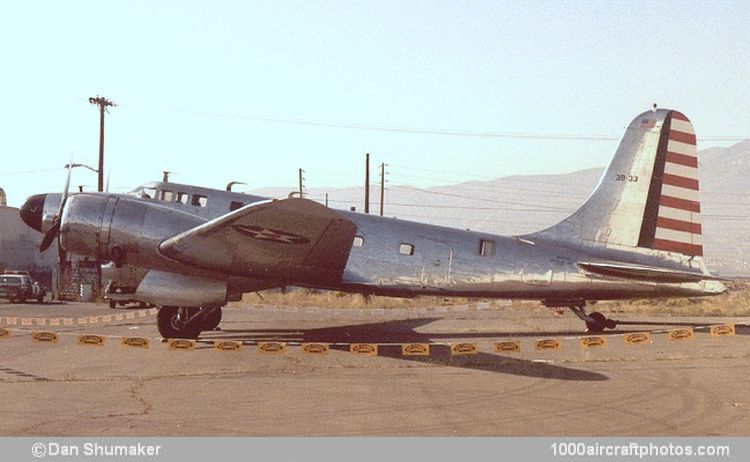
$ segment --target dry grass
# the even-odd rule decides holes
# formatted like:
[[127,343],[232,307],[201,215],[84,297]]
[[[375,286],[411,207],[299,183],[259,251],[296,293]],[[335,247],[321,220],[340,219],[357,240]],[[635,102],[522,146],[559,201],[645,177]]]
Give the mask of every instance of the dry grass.
[[[432,297],[402,298],[375,296],[367,297],[357,294],[306,289],[296,289],[283,293],[277,290],[264,291],[259,294],[244,294],[243,303],[303,308],[308,307],[345,309],[378,308],[384,309],[471,305],[482,303],[487,308],[497,308],[510,306],[507,300]],[[712,316],[739,317],[750,316],[750,282],[729,282],[727,293],[713,297],[657,299],[599,302],[595,309],[599,311],[640,314],[686,316]],[[522,302],[513,302],[516,305]]]
[[744,282],[726,282],[728,291],[721,295],[710,297],[655,299],[649,299],[632,301],[602,302],[597,305],[597,309],[618,312],[655,315],[666,314],[680,316],[692,316],[741,317],[750,316],[750,283]]
[[404,298],[377,296],[366,297],[358,294],[352,294],[340,292],[308,289],[296,289],[283,293],[277,290],[273,290],[260,292],[260,296],[254,293],[244,295],[242,301],[246,303],[293,307],[310,307],[343,309],[376,308],[392,309],[397,308],[413,308],[443,306],[469,305],[483,302],[491,306],[501,306],[508,303],[501,300],[482,300],[462,298],[425,297],[409,298]]

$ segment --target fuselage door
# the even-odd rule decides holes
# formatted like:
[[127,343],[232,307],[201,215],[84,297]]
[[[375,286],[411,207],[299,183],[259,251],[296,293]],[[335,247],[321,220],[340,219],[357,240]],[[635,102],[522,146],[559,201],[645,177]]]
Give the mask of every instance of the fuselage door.
[[438,241],[425,240],[423,245],[424,249],[421,279],[422,287],[429,288],[447,289],[452,283],[452,279],[453,249],[446,243]]

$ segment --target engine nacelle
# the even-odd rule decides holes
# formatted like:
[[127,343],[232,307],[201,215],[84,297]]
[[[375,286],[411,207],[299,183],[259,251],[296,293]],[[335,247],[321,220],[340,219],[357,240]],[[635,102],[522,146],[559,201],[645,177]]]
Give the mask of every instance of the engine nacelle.
[[215,280],[175,273],[154,270],[150,270],[139,284],[133,298],[138,300],[157,305],[164,305],[190,307],[222,306],[226,304],[227,298],[227,281]]
[[96,193],[85,193],[70,196],[64,210],[60,235],[61,245],[66,251],[81,255],[115,262],[116,266],[129,265],[167,270],[172,269],[175,262],[160,254],[158,248],[159,243],[166,239],[205,222],[205,220],[197,216],[167,207],[159,203],[125,196]]

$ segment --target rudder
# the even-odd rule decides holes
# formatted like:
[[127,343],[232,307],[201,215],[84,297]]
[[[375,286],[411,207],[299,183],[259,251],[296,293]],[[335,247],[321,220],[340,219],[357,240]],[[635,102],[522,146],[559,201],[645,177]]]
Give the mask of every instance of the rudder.
[[700,214],[698,167],[695,132],[689,119],[680,112],[670,111],[665,120],[655,161],[654,174],[645,209],[638,246],[674,252],[692,256],[702,256],[702,232]]

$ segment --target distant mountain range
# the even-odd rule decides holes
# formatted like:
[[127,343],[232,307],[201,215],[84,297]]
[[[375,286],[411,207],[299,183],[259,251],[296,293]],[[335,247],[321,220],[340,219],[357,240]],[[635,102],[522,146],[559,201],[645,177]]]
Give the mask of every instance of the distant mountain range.
[[[503,235],[519,235],[542,229],[563,219],[577,208],[593,190],[603,172],[603,168],[594,168],[566,174],[550,175],[509,176],[487,181],[475,181],[425,188],[419,188],[406,184],[386,184],[384,215],[415,221],[487,232]],[[750,139],[726,148],[711,148],[699,152],[701,201],[705,260],[711,269],[721,275],[750,276]],[[326,192],[332,208],[363,210],[364,188],[306,189],[309,198],[323,202]],[[273,197],[286,197],[292,188],[261,188],[251,193]],[[379,184],[371,188],[371,213],[379,213]],[[432,164],[429,168],[440,168]]]

